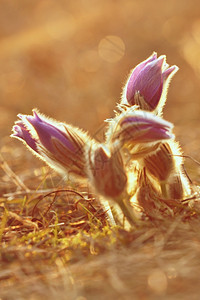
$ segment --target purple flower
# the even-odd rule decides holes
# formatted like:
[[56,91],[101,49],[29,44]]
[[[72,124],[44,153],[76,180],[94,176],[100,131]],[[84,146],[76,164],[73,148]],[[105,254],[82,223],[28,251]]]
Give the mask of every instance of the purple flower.
[[128,148],[132,154],[140,156],[140,152],[145,154],[155,150],[154,146],[159,144],[160,142],[175,138],[171,131],[174,125],[151,113],[138,110],[134,111],[131,107],[126,113],[118,116],[116,120],[116,125],[111,138],[110,138],[109,142],[114,143],[114,145],[118,145],[118,148]]
[[138,105],[140,109],[146,110],[153,111],[158,107],[159,112],[160,114],[166,99],[166,93],[171,77],[177,72],[178,68],[176,65],[170,67],[166,62],[166,58],[164,55],[157,58],[157,54],[153,53],[150,57],[138,65],[132,70],[128,80],[125,87],[122,100],[122,104],[128,103],[130,105]]
[[85,160],[84,151],[85,143],[91,141],[87,134],[83,132],[79,129],[72,126],[49,119],[44,116],[33,110],[33,116],[27,115],[18,115],[21,120],[16,122],[13,128],[13,132],[12,136],[21,140],[38,156],[42,159],[52,167],[56,169],[62,173],[67,171],[72,174],[82,176],[80,177],[85,177]]

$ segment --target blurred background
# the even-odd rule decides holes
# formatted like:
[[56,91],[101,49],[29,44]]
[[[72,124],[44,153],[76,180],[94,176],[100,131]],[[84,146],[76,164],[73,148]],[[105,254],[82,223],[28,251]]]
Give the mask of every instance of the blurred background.
[[169,90],[167,102],[164,113],[164,117],[175,124],[175,132],[186,154],[200,159],[200,60],[200,4],[198,0],[170,0],[166,1],[146,0],[98,0],[44,0],[26,1],[1,0],[0,5],[0,132],[1,138],[0,143],[1,151],[6,159],[12,161],[22,154],[16,149],[23,149],[23,155],[30,155],[18,141],[9,139],[12,125],[16,119],[17,113],[31,114],[32,108],[36,107],[42,112],[56,119],[70,123],[85,129],[94,135],[102,128],[103,120],[112,116],[115,105],[119,100],[123,85],[131,68],[149,56],[155,51],[160,55],[166,54],[169,65],[176,64],[180,69],[173,79]]

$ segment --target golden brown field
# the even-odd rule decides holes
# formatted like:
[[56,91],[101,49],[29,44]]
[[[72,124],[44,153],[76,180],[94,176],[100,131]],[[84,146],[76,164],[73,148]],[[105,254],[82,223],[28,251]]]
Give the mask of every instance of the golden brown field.
[[200,289],[200,219],[198,214],[178,215],[175,218],[152,222],[148,221],[140,228],[129,232],[117,227],[112,228],[107,225],[104,213],[100,206],[97,198],[87,187],[76,182],[65,181],[42,162],[35,158],[19,141],[9,138],[17,113],[31,114],[31,110],[36,107],[43,113],[61,121],[75,125],[89,131],[97,140],[102,140],[104,135],[104,119],[112,116],[130,69],[149,56],[154,50],[160,55],[165,54],[170,65],[176,64],[180,69],[173,79],[169,91],[164,113],[164,117],[175,125],[174,130],[186,156],[185,163],[188,174],[195,185],[199,185],[200,165],[200,137],[200,1],[172,0],[167,1],[143,0],[110,0],[106,1],[88,0],[48,0],[22,1],[1,0],[0,5],[0,157],[1,164],[0,195],[0,300],[22,299],[39,300],[44,298],[53,299],[95,300],[106,299],[199,299]]

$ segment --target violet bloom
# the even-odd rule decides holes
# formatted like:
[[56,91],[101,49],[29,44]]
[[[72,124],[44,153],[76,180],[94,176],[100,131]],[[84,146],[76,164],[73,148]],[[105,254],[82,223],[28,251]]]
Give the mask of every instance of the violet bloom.
[[109,142],[114,145],[118,145],[117,148],[125,148],[129,149],[131,154],[135,155],[135,157],[142,157],[143,155],[155,150],[159,143],[168,140],[175,138],[172,132],[173,125],[172,124],[153,114],[152,113],[138,110],[133,111],[131,107],[126,113],[118,116],[115,120],[116,122],[115,129]]
[[65,174],[67,172],[73,175],[77,175],[81,177],[85,177],[85,160],[84,151],[85,143],[90,141],[88,135],[79,129],[72,126],[49,119],[34,110],[33,111],[33,116],[27,115],[18,115],[21,120],[16,122],[13,128],[13,133],[11,136],[23,141],[28,147],[31,150],[38,156],[53,168],[60,172]]
[[163,55],[157,58],[157,54],[153,53],[150,57],[138,65],[132,70],[127,82],[123,93],[122,104],[138,105],[140,109],[154,111],[159,114],[162,114],[162,109],[165,103],[166,99],[166,94],[169,83],[171,78],[177,72],[178,68],[176,65],[170,67],[166,62],[166,57]]

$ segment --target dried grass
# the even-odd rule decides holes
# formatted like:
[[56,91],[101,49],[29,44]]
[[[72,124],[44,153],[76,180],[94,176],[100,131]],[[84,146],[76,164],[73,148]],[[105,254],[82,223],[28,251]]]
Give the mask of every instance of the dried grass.
[[[26,191],[18,180],[9,180],[9,187],[0,200],[0,214],[1,218],[0,237],[1,243],[0,256],[1,260],[0,281],[0,299],[42,299],[46,297],[50,299],[166,299],[198,299],[199,289],[200,263],[199,258],[200,246],[199,215],[194,211],[183,209],[173,217],[159,216],[161,220],[154,218],[144,220],[143,224],[137,230],[133,229],[129,232],[119,227],[110,228],[107,224],[104,213],[98,202],[85,186],[75,186],[70,182],[64,189],[60,182],[60,188],[51,185],[58,180],[55,174],[48,175],[52,178],[48,182],[46,174],[42,174],[37,178],[30,174],[25,178],[25,185],[31,179],[37,187],[43,181],[39,191]],[[13,177],[13,171],[9,168],[4,169],[3,181]],[[23,176],[15,174],[14,178]],[[7,162],[2,158],[4,166]]]

